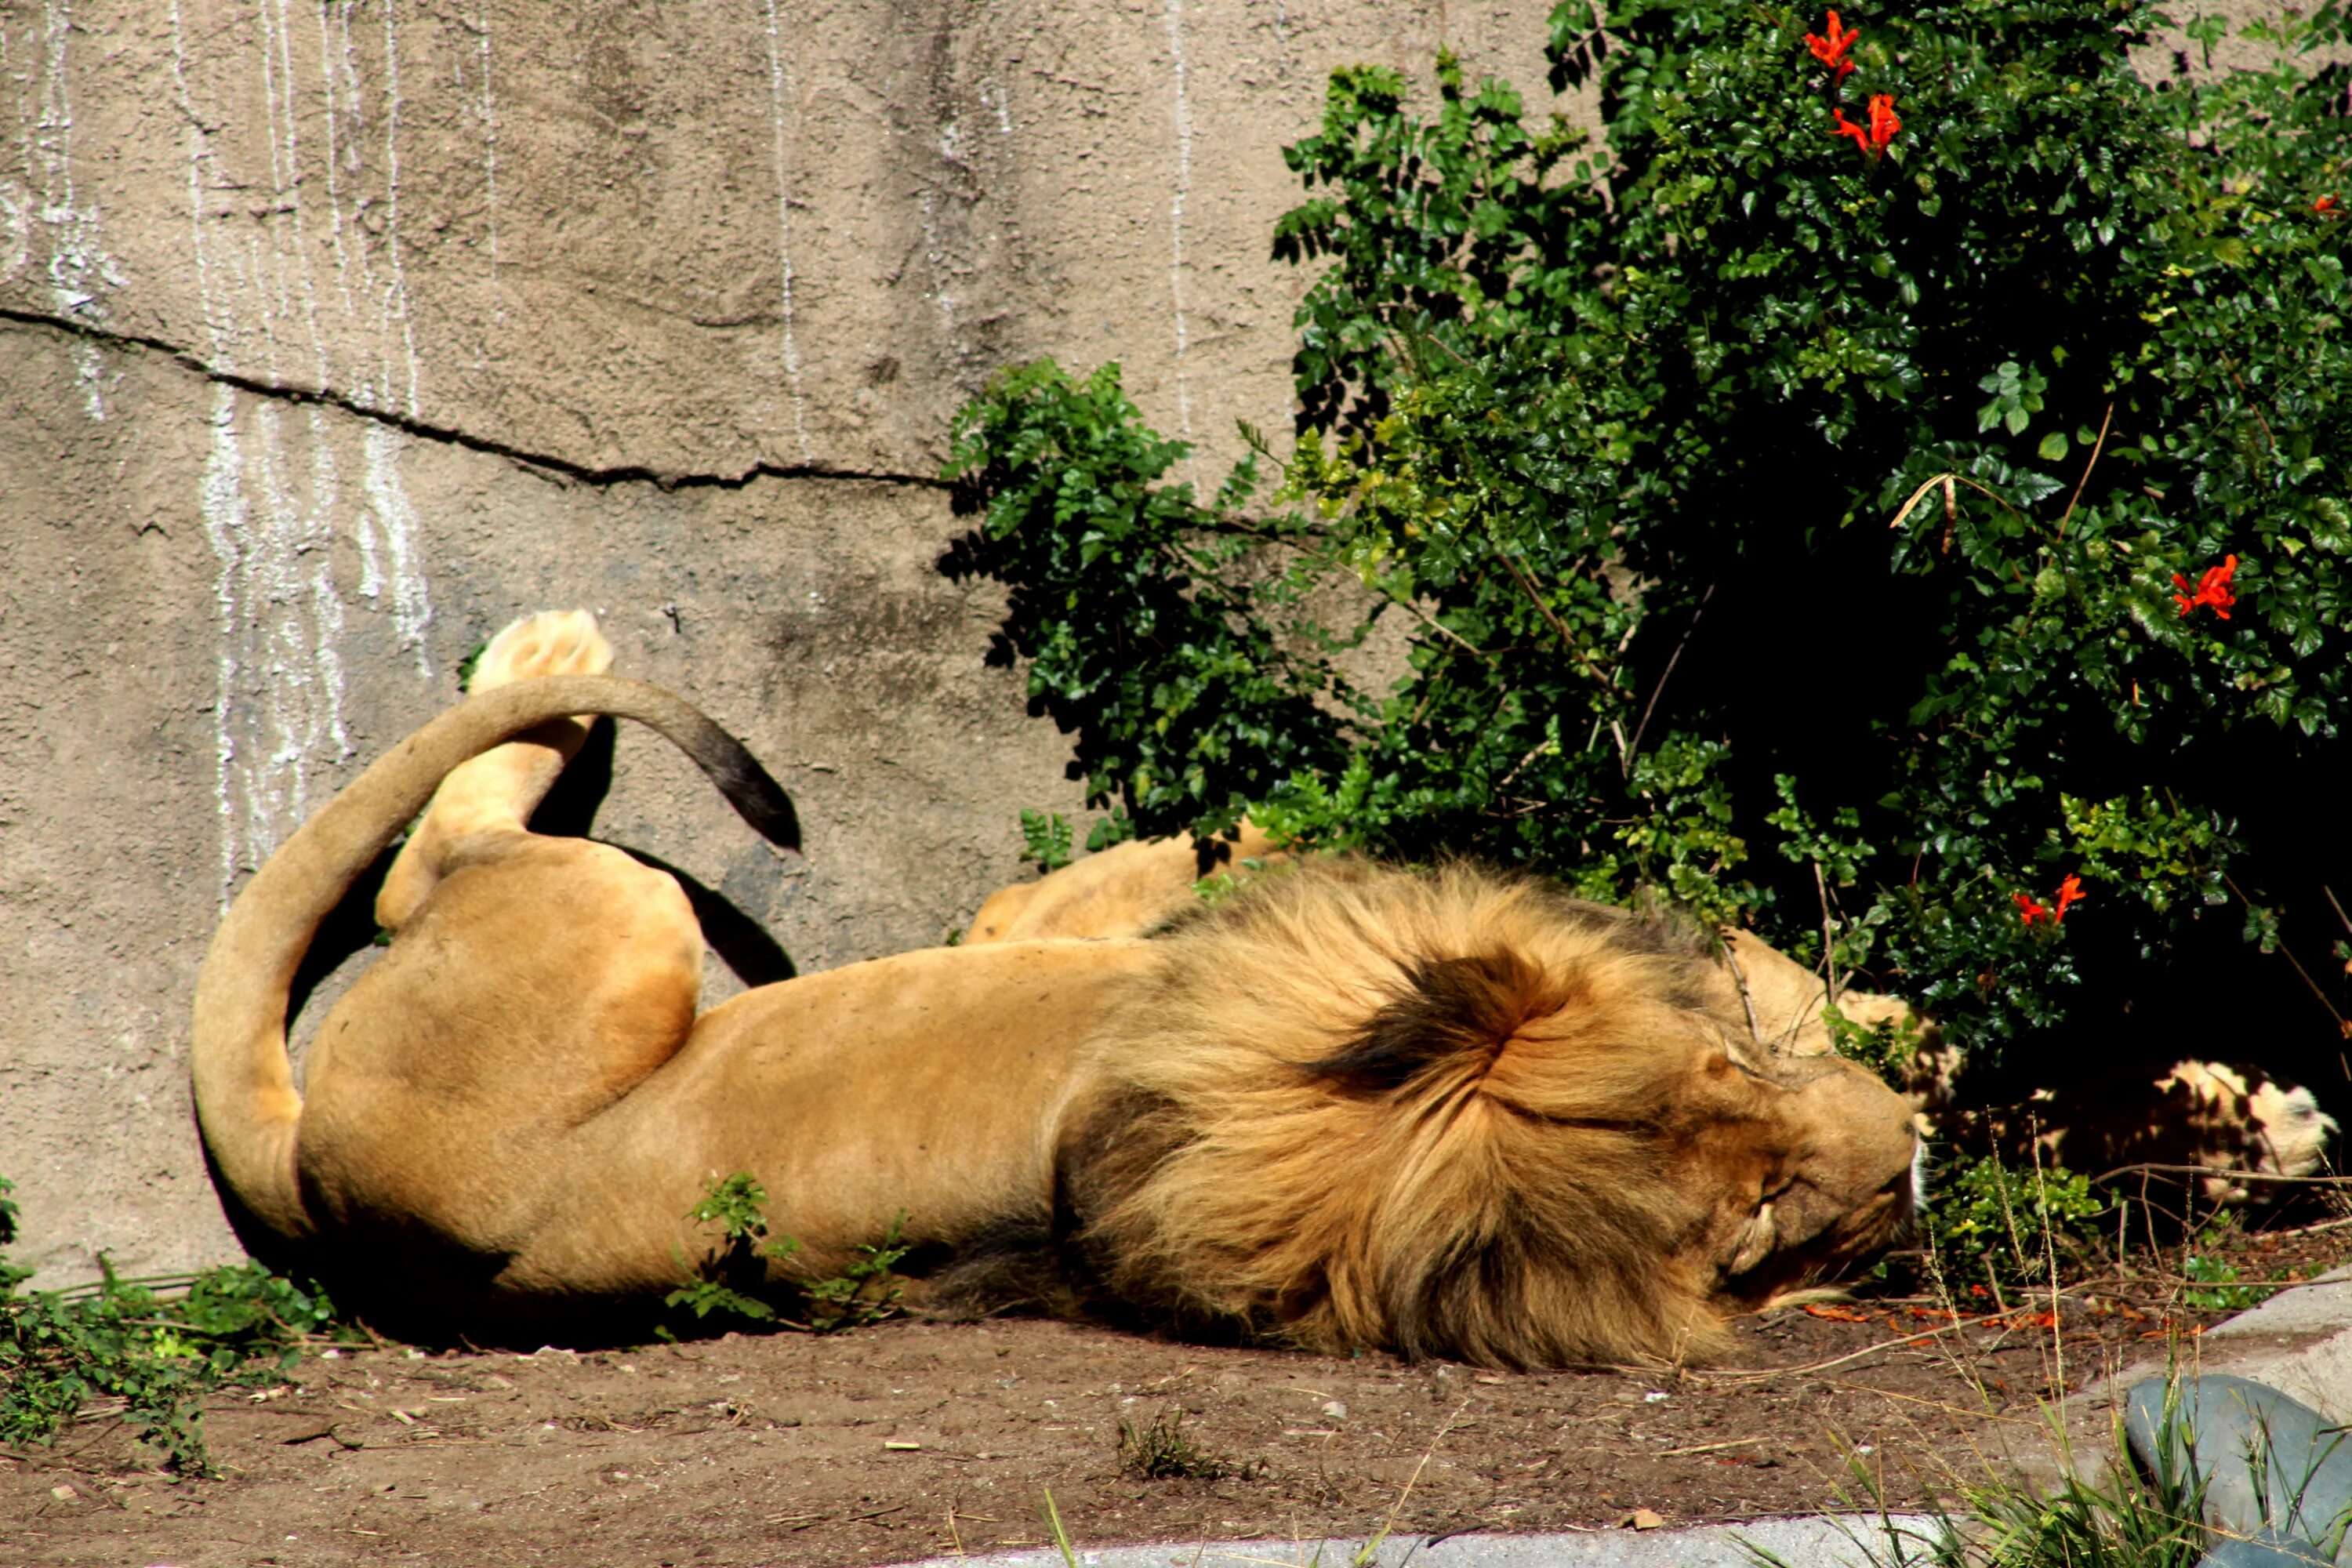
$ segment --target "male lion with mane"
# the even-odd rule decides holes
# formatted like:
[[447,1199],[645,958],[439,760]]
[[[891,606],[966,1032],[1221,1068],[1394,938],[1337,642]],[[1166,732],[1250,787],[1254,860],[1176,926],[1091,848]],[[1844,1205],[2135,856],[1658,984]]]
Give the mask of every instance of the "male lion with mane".
[[[1723,1320],[1868,1257],[1911,1217],[1915,1139],[1904,1101],[1853,1063],[1762,1049],[1748,991],[1704,933],[1465,866],[1414,872],[1341,858],[1254,879],[1148,935],[1007,940],[905,953],[757,988],[697,1016],[703,944],[676,880],[605,845],[531,834],[525,823],[598,713],[636,718],[670,737],[769,837],[795,842],[791,805],[740,745],[674,695],[605,675],[611,650],[584,612],[518,620],[485,650],[470,698],[382,758],[291,837],[239,894],[207,954],[197,985],[193,1051],[198,1116],[223,1182],[249,1218],[384,1321],[430,1331],[519,1337],[640,1327],[699,1244],[688,1215],[715,1176],[748,1171],[772,1194],[771,1223],[801,1248],[765,1264],[774,1289],[836,1272],[903,1215],[910,1303],[959,1313],[1018,1307],[1331,1351],[1360,1346],[1509,1367],[1706,1360],[1727,1347]],[[285,1037],[290,982],[320,922],[421,808],[376,905],[395,939],[324,1020],[296,1091]]]

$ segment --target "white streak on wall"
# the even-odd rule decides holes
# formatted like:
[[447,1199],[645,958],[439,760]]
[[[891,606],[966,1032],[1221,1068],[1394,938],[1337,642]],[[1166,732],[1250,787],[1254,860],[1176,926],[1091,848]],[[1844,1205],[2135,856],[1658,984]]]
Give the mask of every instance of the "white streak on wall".
[[[277,354],[277,320],[289,312],[283,236],[276,221],[278,206],[284,202],[289,180],[280,134],[274,43],[268,0],[257,0],[255,16],[261,34],[257,58],[259,68],[264,128],[270,163],[269,205],[264,208],[262,226],[249,233],[250,276],[258,283],[267,277],[261,300],[268,372],[273,384],[283,376]],[[264,229],[273,252],[272,264],[265,268],[261,258]]]
[[231,633],[239,621],[236,587],[242,574],[243,551],[240,542],[249,531],[248,509],[243,494],[240,457],[235,435],[236,393],[226,383],[215,383],[209,457],[198,490],[205,533],[219,565],[215,595],[221,629],[215,705],[216,805],[221,825],[220,906],[226,910],[241,859],[231,783],[236,759],[236,731],[239,721],[237,639]]
[[[297,79],[294,68],[288,0],[258,0],[262,25],[265,100],[268,108],[273,171],[279,182],[269,224],[282,299],[288,286],[290,251],[290,285],[296,294],[311,347],[316,384],[324,390],[333,384],[328,353],[319,320],[315,276],[311,265],[303,198],[303,175],[297,118]],[[290,245],[287,220],[290,220]]]
[[[236,760],[236,730],[239,721],[237,642],[231,630],[239,623],[236,592],[248,521],[235,432],[236,394],[225,381],[215,383],[208,458],[199,487],[199,502],[205,534],[218,564],[214,594],[219,629],[215,703],[215,799],[220,837],[219,905],[226,911],[239,866],[239,840],[233,798],[233,776]],[[211,350],[210,363],[218,371],[233,370],[231,339],[215,297],[205,234],[205,200],[203,170],[211,154],[203,123],[196,113],[187,82],[184,31],[178,0],[172,0],[174,83],[185,132],[192,246],[202,314]]]
[[308,411],[310,458],[309,525],[304,547],[310,569],[309,590],[317,633],[315,658],[320,679],[331,699],[327,736],[334,744],[336,762],[348,761],[354,752],[342,721],[342,702],[345,690],[340,646],[343,626],[343,605],[333,578],[334,521],[340,499],[340,488],[326,411],[314,404]]
[[780,26],[774,0],[766,0],[766,12],[778,223],[777,233],[784,363],[796,444],[802,462],[812,461],[812,447],[805,423],[805,407],[795,334],[793,291],[794,276],[790,246],[790,188],[788,174],[785,104],[786,100]]
[[341,717],[341,664],[332,644],[341,629],[341,607],[329,570],[332,527],[322,524],[315,491],[310,508],[295,494],[278,402],[262,399],[255,410],[252,463],[263,505],[261,523],[247,543],[243,584],[247,624],[263,679],[260,705],[269,750],[245,778],[253,852],[257,858],[308,812],[307,777],[314,758],[341,761],[351,752]]
[[[220,627],[214,742],[224,903],[240,874],[258,864],[303,816],[320,772],[352,757],[345,683],[346,605],[335,576],[340,513],[344,509],[336,449],[342,416],[312,405],[302,433],[286,431],[287,405],[274,397],[246,398],[216,384],[199,505],[218,572],[213,596]],[[173,0],[173,82],[184,126],[194,268],[215,370],[230,371],[241,352],[262,360],[274,380],[281,348],[297,353],[304,333],[322,386],[331,370],[304,220],[302,147],[296,132],[299,93],[289,0],[257,0],[261,100],[267,116],[273,211],[239,243],[209,223],[208,193],[241,183],[222,163],[194,102],[180,0]],[[432,615],[420,558],[416,515],[400,483],[400,433],[371,421],[363,425],[366,504],[351,509],[363,597],[383,603],[394,638],[426,679],[432,674],[424,635]],[[397,286],[375,290],[362,227],[343,235],[338,177],[352,140],[336,136],[339,92],[326,9],[320,8],[320,63],[328,102],[325,157],[337,274],[348,331],[404,321],[405,298]],[[381,357],[366,372],[387,399],[396,395],[407,341],[377,331]],[[307,437],[307,461],[291,449]]]
[[[373,356],[362,353],[363,367],[352,372],[348,392],[361,407],[382,410],[394,407],[391,388],[397,376],[389,321],[388,286],[380,282],[372,257],[371,237],[364,219],[370,199],[359,198],[356,222],[345,223],[344,176],[356,180],[366,173],[362,149],[368,124],[351,26],[352,5],[320,0],[320,69],[329,141],[328,180],[338,290],[343,301],[345,337],[353,343],[373,342]],[[361,538],[370,574],[373,573],[373,546],[363,525]]]
[[499,272],[500,259],[498,224],[498,123],[493,75],[492,37],[486,0],[477,10],[481,79],[481,111],[484,127],[486,195],[490,289],[493,327],[503,327],[504,309]]
[[981,81],[977,90],[980,100],[983,106],[992,110],[999,125],[1000,135],[1010,136],[1014,129],[1009,111],[1009,97],[1006,89],[1001,81],[992,77]]
[[[420,416],[417,363],[400,244],[398,141],[401,106],[395,0],[385,0],[383,26],[386,82],[385,153],[387,198],[386,239],[391,284],[385,295],[386,321],[397,321],[406,376],[405,411],[412,419]],[[387,401],[390,392],[387,375]]]
[[[73,114],[68,52],[74,23],[68,0],[46,0],[42,16],[40,86],[32,134],[27,141],[27,181],[40,205],[37,215],[48,237],[47,282],[52,310],[62,318],[95,323],[106,320],[105,290],[123,287],[124,279],[100,244],[100,221],[96,204],[79,199],[74,184]],[[94,420],[105,419],[102,362],[93,342],[78,338],[73,349],[87,414]]]
[[[29,265],[33,200],[29,187],[0,178],[0,285],[12,281]],[[31,164],[30,119],[23,94],[17,95],[20,122],[18,141],[22,143],[24,166],[29,171]],[[0,16],[0,77],[16,78],[12,63],[10,36],[5,16]]]
[[[957,363],[963,358],[959,334],[956,300],[950,286],[950,260],[939,225],[940,187],[937,181],[927,181],[922,190],[920,206],[925,260],[934,282],[934,300],[940,311],[943,334]],[[942,125],[935,150],[942,161],[950,164],[961,163],[959,125],[951,119]]]
[[417,540],[421,530],[415,511],[407,498],[399,473],[399,461],[405,441],[394,427],[371,421],[366,430],[364,490],[386,543],[391,570],[392,610],[401,647],[414,650],[419,675],[430,679],[431,668],[424,632],[433,617],[425,579],[417,556]]
[[186,78],[184,39],[179,0],[171,0],[173,51],[173,70],[175,90],[185,132],[191,227],[191,246],[199,293],[199,306],[210,349],[209,364],[219,372],[234,371],[233,355],[226,321],[218,312],[224,308],[216,300],[205,236],[205,200],[203,170],[211,158],[208,137],[195,110]]
[[348,277],[349,258],[345,247],[338,163],[337,103],[335,64],[331,46],[333,34],[328,10],[328,0],[318,0],[318,21],[320,75],[326,107],[321,118],[331,248],[334,258],[335,279],[344,318],[347,321],[356,315]]
[[361,578],[357,591],[364,598],[373,602],[382,595],[385,584],[379,560],[378,542],[374,523],[374,510],[372,504],[361,508],[355,516],[354,539],[361,555]]
[[29,264],[31,223],[29,195],[12,183],[0,182],[0,285],[11,281]]
[[1173,69],[1173,116],[1177,163],[1171,207],[1171,247],[1170,283],[1174,331],[1173,375],[1177,393],[1180,426],[1185,441],[1192,440],[1186,363],[1188,333],[1184,300],[1184,219],[1191,176],[1192,139],[1182,26],[1182,0],[1166,0],[1164,22]]
[[[286,647],[271,666],[273,703],[287,716],[272,763],[285,767],[290,815],[302,815],[304,769],[320,748],[331,746],[332,761],[345,761],[352,752],[342,717],[343,690],[341,656],[336,645],[344,623],[330,565],[338,492],[330,433],[318,409],[308,419],[310,479],[307,505],[297,501],[275,405],[257,421],[267,444],[259,460],[277,551],[294,556],[276,588]],[[324,391],[335,382],[320,321],[303,193],[305,178],[297,115],[299,92],[288,0],[257,0],[262,88],[275,187],[268,222],[272,269],[280,314],[298,311],[309,342],[314,384]],[[309,601],[307,620],[288,606],[298,595]]]

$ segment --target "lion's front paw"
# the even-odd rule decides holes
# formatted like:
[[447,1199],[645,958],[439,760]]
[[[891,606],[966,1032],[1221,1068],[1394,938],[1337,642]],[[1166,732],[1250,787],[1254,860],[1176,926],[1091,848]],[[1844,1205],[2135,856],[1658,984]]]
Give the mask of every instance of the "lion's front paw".
[[613,661],[613,647],[601,633],[593,614],[585,610],[543,612],[516,619],[489,640],[476,664],[466,689],[474,693],[522,679],[562,674],[607,672]]

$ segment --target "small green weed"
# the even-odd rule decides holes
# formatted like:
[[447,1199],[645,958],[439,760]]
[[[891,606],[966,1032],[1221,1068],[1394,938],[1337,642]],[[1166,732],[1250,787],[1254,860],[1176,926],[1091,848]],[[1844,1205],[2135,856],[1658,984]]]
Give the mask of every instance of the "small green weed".
[[2095,1251],[2100,1240],[2102,1217],[2113,1212],[2107,1201],[2093,1194],[2087,1178],[2055,1166],[2030,1172],[2013,1171],[1990,1157],[1958,1165],[1942,1184],[1938,1199],[1924,1215],[1927,1237],[1942,1275],[1954,1288],[1968,1287],[2000,1298],[2005,1289],[2032,1281],[2046,1281],[2053,1257],[2060,1267]]
[[1051,1491],[1049,1488],[1043,1489],[1042,1512],[1057,1552],[1068,1568],[1080,1568],[1080,1557],[1061,1518]]
[[2266,1298],[2273,1291],[2263,1286],[2242,1282],[2240,1269],[2219,1258],[2192,1254],[2182,1259],[2182,1273],[2189,1285],[2182,1299],[2189,1307],[2210,1310],[2242,1310]]
[[1140,1426],[1122,1420],[1118,1426],[1118,1450],[1121,1472],[1140,1479],[1150,1480],[1175,1479],[1218,1479],[1235,1473],[1235,1468],[1223,1458],[1203,1447],[1182,1429],[1184,1412],[1181,1407],[1171,1407]]
[[[709,1182],[702,1200],[686,1216],[697,1223],[719,1226],[719,1237],[698,1268],[678,1259],[692,1277],[663,1300],[666,1308],[688,1311],[698,1322],[719,1312],[753,1322],[824,1333],[877,1323],[898,1314],[902,1288],[893,1268],[910,1250],[901,1236],[906,1215],[896,1215],[877,1243],[858,1246],[859,1256],[838,1275],[801,1283],[794,1288],[805,1310],[801,1321],[784,1317],[759,1292],[766,1286],[767,1259],[790,1258],[800,1250],[796,1237],[772,1237],[764,1213],[768,1194],[750,1173],[739,1172]],[[666,1326],[656,1331],[675,1338],[675,1331]]]
[[799,1249],[793,1237],[770,1238],[763,1210],[767,1196],[764,1187],[747,1172],[714,1179],[687,1217],[698,1224],[719,1226],[721,1235],[688,1283],[665,1297],[665,1307],[689,1310],[698,1321],[719,1311],[758,1322],[775,1321],[778,1313],[772,1304],[748,1292],[766,1279],[765,1258],[788,1257]]
[[455,668],[460,693],[470,693],[475,672],[488,646],[488,640],[477,642],[462,658]]
[[2184,1304],[2202,1310],[2242,1311],[2266,1300],[2291,1280],[2270,1282],[2246,1279],[2241,1269],[2215,1254],[2231,1241],[2237,1226],[2235,1215],[2224,1215],[2207,1223],[2191,1238],[2181,1260]]
[[857,1249],[863,1256],[848,1264],[840,1275],[812,1282],[802,1287],[807,1305],[807,1327],[817,1333],[870,1325],[898,1315],[903,1289],[892,1268],[910,1250],[901,1234],[906,1216],[903,1212],[894,1216],[883,1237],[875,1245],[860,1244]]
[[1197,880],[1193,885],[1192,890],[1204,905],[1213,908],[1219,906],[1231,897],[1240,885],[1240,878],[1233,870],[1220,870]]
[[1070,822],[1060,813],[1042,813],[1024,808],[1020,815],[1024,858],[1035,863],[1043,873],[1049,874],[1070,864],[1072,858],[1073,832]]
[[[1024,809],[1021,817],[1024,858],[1036,864],[1042,873],[1050,874],[1072,863],[1075,831],[1072,822],[1060,813],[1043,813]],[[1088,853],[1097,852],[1135,837],[1135,822],[1122,813],[1115,812],[1097,818],[1087,832],[1084,847]]]
[[[90,1407],[121,1403],[122,1417],[176,1469],[201,1473],[208,1468],[200,1424],[203,1399],[215,1388],[290,1368],[305,1342],[324,1334],[354,1339],[356,1331],[338,1327],[327,1296],[248,1263],[189,1275],[130,1279],[117,1276],[101,1255],[102,1279],[91,1286],[58,1291],[18,1291],[30,1271],[9,1263],[0,1252],[0,1443],[43,1442]],[[0,1178],[0,1247],[14,1240],[18,1211]]]

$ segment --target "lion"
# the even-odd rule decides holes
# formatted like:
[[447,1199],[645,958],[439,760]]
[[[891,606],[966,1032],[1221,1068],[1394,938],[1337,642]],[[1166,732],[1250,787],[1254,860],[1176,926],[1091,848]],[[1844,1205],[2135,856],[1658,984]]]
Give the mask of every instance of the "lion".
[[[530,832],[528,818],[599,713],[642,721],[677,743],[770,839],[797,842],[791,805],[740,744],[672,693],[615,678],[593,619],[580,611],[520,619],[488,646],[468,698],[379,759],[286,842],[235,900],[199,973],[192,1048],[198,1121],[221,1181],[257,1241],[299,1258],[382,1325],[514,1342],[641,1330],[702,1244],[688,1213],[721,1176],[753,1175],[796,1252],[762,1260],[775,1292],[836,1273],[895,1226],[909,1306],[955,1315],[1016,1309],[1322,1351],[1373,1349],[1504,1368],[1706,1362],[1727,1350],[1726,1320],[1870,1258],[1911,1222],[1916,1140],[1905,1102],[1853,1063],[1760,1049],[1711,938],[1675,921],[1575,900],[1543,881],[1458,866],[1421,872],[1339,858],[1256,878],[1144,935],[1030,937],[915,951],[755,988],[698,1016],[701,934],[677,881],[613,847]],[[296,1089],[286,1040],[289,983],[320,922],[421,809],[377,900],[392,942],[324,1018]]]

